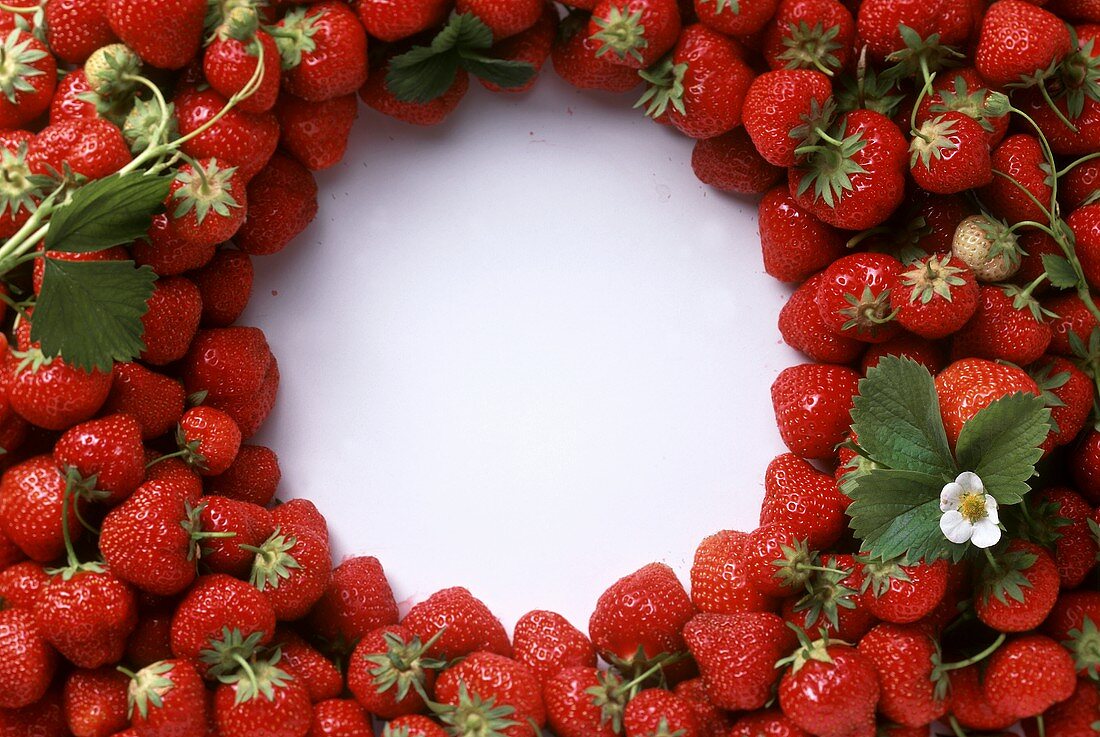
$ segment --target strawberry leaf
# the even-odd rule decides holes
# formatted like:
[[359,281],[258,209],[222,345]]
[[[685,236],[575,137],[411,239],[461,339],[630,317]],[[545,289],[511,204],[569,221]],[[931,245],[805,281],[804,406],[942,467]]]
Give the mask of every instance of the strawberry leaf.
[[536,72],[531,64],[487,57],[466,52],[460,52],[460,65],[468,72],[485,81],[506,89],[520,87],[530,81]]
[[1028,482],[1035,474],[1035,465],[1043,455],[1040,446],[1050,432],[1050,410],[1042,397],[1021,392],[998,399],[980,411],[964,425],[955,447],[960,469],[973,471],[981,478],[988,494],[992,495],[1001,506],[1019,504],[1030,490]]
[[66,362],[76,368],[110,370],[113,362],[132,361],[144,350],[142,318],[147,310],[147,301],[152,294],[156,275],[147,265],[137,269],[132,261],[73,262],[46,257],[44,261],[44,275],[41,291],[35,306],[30,338],[40,343],[43,354],[49,357],[62,356]]
[[850,492],[853,501],[848,510],[851,528],[861,543],[861,549],[873,560],[889,561],[896,559],[904,566],[924,560],[929,563],[942,558],[961,559],[968,546],[951,545],[938,526],[941,516],[939,497],[944,484],[940,475],[909,470],[874,468],[856,480]]
[[1048,278],[1052,286],[1058,289],[1076,289],[1080,282],[1080,278],[1071,263],[1065,257],[1055,254],[1042,254],[1042,262]]
[[50,226],[45,239],[46,250],[82,253],[97,251],[134,241],[147,233],[154,215],[160,211],[171,187],[172,177],[164,175],[158,176],[132,172],[93,181],[76,189],[68,203],[61,207],[51,216]]

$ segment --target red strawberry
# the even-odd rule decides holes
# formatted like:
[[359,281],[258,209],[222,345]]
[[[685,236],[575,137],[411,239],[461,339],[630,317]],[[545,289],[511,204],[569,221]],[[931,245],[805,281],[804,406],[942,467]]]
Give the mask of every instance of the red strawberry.
[[763,45],[763,54],[771,69],[817,68],[826,73],[834,73],[847,67],[852,55],[855,38],[855,22],[849,9],[836,0],[782,0],[766,29]]
[[212,407],[198,406],[185,411],[179,425],[178,440],[181,449],[186,450],[186,460],[203,475],[216,476],[226,471],[232,464],[239,450],[241,439],[240,429],[228,414]]
[[66,518],[64,498],[67,491],[66,480],[50,455],[36,456],[8,469],[0,480],[0,532],[32,560],[45,563],[60,557],[65,551],[63,527],[67,527],[69,536],[75,540],[82,529],[74,506],[69,504],[66,525],[61,522]]
[[[780,311],[779,328],[785,342],[814,361],[823,363],[848,364],[855,362],[863,353],[867,343],[835,333],[825,322],[816,303],[816,295],[821,283],[821,274],[811,277],[795,291]],[[782,252],[781,241],[775,240],[775,251]],[[784,188],[780,194],[785,197],[789,196]],[[886,342],[872,347],[890,345]],[[787,241],[784,245],[789,246],[794,244]],[[761,228],[763,232],[763,219],[761,219]]]
[[274,522],[270,513],[262,507],[246,502],[218,496],[205,496],[200,506],[199,523],[201,530],[208,535],[202,541],[200,554],[202,561],[211,572],[225,573],[240,578],[246,578],[251,571],[255,554],[254,548],[263,544],[274,531]]
[[745,567],[748,579],[757,590],[768,596],[779,598],[795,595],[808,582],[815,564],[815,552],[810,550],[805,540],[800,539],[785,523],[769,523],[761,526],[746,535],[744,551]]
[[969,321],[956,333],[952,347],[955,357],[975,357],[1005,361],[1019,365],[1027,365],[1040,358],[1049,346],[1053,333],[1038,303],[1023,290],[1012,287],[990,286],[981,286],[977,309]]
[[642,691],[630,700],[624,713],[623,721],[626,737],[649,737],[653,735],[676,734],[686,737],[702,737],[702,731],[690,704],[680,696],[670,691],[658,688],[650,688]]
[[522,32],[533,26],[539,19],[542,14],[544,5],[543,0],[514,0],[510,2],[506,0],[457,0],[456,13],[471,13],[476,16],[489,27],[496,41]]
[[1041,203],[1045,209],[1050,206],[1052,193],[1050,168],[1040,142],[1035,136],[1027,134],[1016,134],[1005,139],[992,154],[992,168],[1009,176],[1011,180],[998,175],[981,193],[982,201],[993,214],[1010,223],[1016,223],[1024,220],[1045,222],[1049,219],[1035,202]]
[[451,5],[450,0],[413,0],[397,5],[387,0],[361,0],[358,4],[359,17],[370,36],[389,42],[400,40],[443,24]]
[[200,577],[178,604],[171,625],[171,649],[176,658],[193,661],[200,673],[212,677],[230,674],[240,666],[233,655],[248,658],[256,647],[271,643],[276,624],[274,611],[266,598],[247,583],[223,574],[211,574]]
[[[235,167],[244,181],[250,180],[265,166],[277,147],[279,135],[278,122],[271,112],[254,114],[235,108],[225,113],[219,120],[182,145],[183,152],[196,160],[215,159],[223,166]],[[215,90],[186,86],[176,94],[174,101],[181,135],[187,136],[206,124],[224,109],[228,101]]]
[[111,27],[116,34],[147,63],[155,67],[167,69],[180,69],[194,57],[199,49],[202,36],[206,5],[203,0],[108,0],[108,16]]
[[0,212],[0,237],[7,238],[16,233],[27,221],[43,196],[42,183],[33,178],[27,163],[27,149],[34,136],[30,131],[0,131],[0,170],[8,183]]
[[802,646],[791,658],[791,666],[783,675],[779,689],[779,704],[784,713],[801,728],[821,737],[844,737],[848,735],[873,733],[875,711],[880,693],[877,673],[871,661],[852,646],[844,644],[831,644],[826,639],[813,642],[804,639]]
[[67,677],[63,690],[63,704],[67,724],[74,737],[108,737],[129,727],[127,696],[129,678],[114,668],[105,667],[93,670],[75,670]]
[[1088,679],[1079,679],[1076,690],[1071,698],[1052,707],[1044,713],[1042,727],[1034,720],[1027,720],[1024,724],[1024,732],[1027,737],[1038,737],[1042,734],[1063,735],[1075,737],[1089,737],[1090,732],[1095,733],[1094,725],[1100,716],[1100,694],[1094,682]]
[[876,626],[865,635],[858,645],[859,651],[872,662],[879,675],[881,698],[878,706],[880,713],[894,722],[911,727],[923,727],[944,716],[947,710],[948,685],[945,675],[937,675],[935,668],[940,659],[939,644],[920,627],[885,623]]
[[740,716],[730,732],[724,737],[758,737],[763,734],[772,737],[809,737],[809,733],[800,728],[777,708],[767,709]]
[[1051,706],[1072,697],[1076,687],[1076,677],[1072,656],[1055,641],[1042,635],[1033,634],[1021,636],[1006,643],[990,657],[985,673],[983,693],[991,706],[1018,719],[1039,715]]
[[222,329],[200,330],[184,360],[182,372],[188,394],[206,391],[204,405],[219,409],[232,417],[240,429],[242,438],[250,437],[260,426],[272,407],[278,382],[278,369],[263,332],[256,328],[236,326]]
[[1065,212],[1071,212],[1085,205],[1094,203],[1100,195],[1096,194],[1100,191],[1100,162],[1092,160],[1077,165],[1070,169],[1059,182],[1059,194]]
[[772,386],[771,395],[780,434],[786,446],[794,453],[805,458],[818,459],[835,458],[835,449],[846,437],[850,421],[849,415],[854,397],[857,393],[860,376],[853,370],[845,367],[827,364],[802,364],[788,368],[781,372]]
[[1074,235],[1077,255],[1080,260],[1085,276],[1091,285],[1095,287],[1100,284],[1100,204],[1085,205],[1071,213],[1066,221]]
[[18,29],[3,30],[4,37],[0,42],[0,52],[11,68],[0,87],[0,129],[18,129],[31,122],[48,109],[57,83],[57,63],[44,44],[30,34]]
[[157,485],[161,489],[176,496],[197,504],[203,492],[202,480],[198,475],[189,465],[179,458],[173,457],[165,457],[153,451],[147,451],[146,455],[147,461],[146,472],[145,483]]
[[927,191],[942,194],[951,194],[992,184],[994,177],[987,132],[980,124],[968,116],[959,112],[948,112],[924,121],[914,133],[910,146],[910,171],[917,184]]
[[387,719],[418,713],[425,709],[425,700],[435,681],[436,670],[443,668],[444,662],[427,657],[427,650],[439,640],[439,631],[430,640],[423,640],[404,626],[390,625],[367,633],[360,639],[348,661],[347,674],[347,686],[360,705],[371,714]]
[[1000,112],[996,105],[990,105],[990,97],[992,93],[974,67],[965,67],[940,74],[933,82],[934,93],[924,97],[918,109],[918,121],[926,120],[941,113],[956,112],[964,114],[978,122],[987,132],[990,144],[994,146],[1004,138],[1009,122],[1008,113],[996,114]]
[[203,737],[207,733],[206,694],[202,678],[191,662],[185,659],[170,659],[148,665],[133,675],[129,688],[133,731],[137,737],[157,737],[168,734],[184,737]]
[[769,163],[762,158],[743,129],[738,128],[725,134],[711,138],[697,140],[693,148],[692,165],[694,173],[703,183],[725,191],[746,194],[759,194],[766,191],[779,180],[783,173],[782,169]]
[[139,600],[139,622],[129,639],[124,660],[136,668],[143,668],[163,660],[172,659],[171,640],[171,624],[173,613],[172,605],[176,602],[165,604],[159,600],[151,601],[146,597],[145,603]]
[[654,563],[618,580],[601,595],[589,622],[589,634],[599,654],[607,661],[641,673],[649,668],[658,657],[678,654],[687,649],[680,631],[696,612],[691,600],[673,571],[666,565]]
[[48,126],[41,131],[29,145],[27,161],[32,172],[43,175],[61,176],[67,168],[74,173],[93,180],[104,178],[113,174],[131,161],[130,150],[120,130],[113,124],[101,118],[87,118],[61,121]]
[[31,561],[24,561],[7,567],[0,572],[0,611],[11,609],[32,609],[38,600],[45,586],[49,581],[49,576],[42,564]]
[[949,256],[944,257],[932,255],[913,263],[910,269],[901,274],[899,284],[890,294],[891,304],[897,312],[897,322],[907,330],[929,339],[941,339],[961,329],[978,308],[979,287],[972,271],[960,261]]
[[37,624],[33,612],[27,609],[6,609],[0,612],[0,695],[0,708],[7,710],[29,706],[40,700],[47,692],[56,669],[56,654],[44,637]]
[[317,186],[311,172],[291,157],[276,153],[248,186],[249,216],[237,234],[235,242],[244,251],[253,255],[266,255],[281,251],[314,220],[317,213]]
[[818,470],[806,461],[793,454],[788,453],[776,457],[768,466],[765,476],[765,493],[760,512],[760,525],[782,524],[800,540],[805,540],[811,550],[823,550],[833,547],[843,534],[846,524],[843,514],[846,503],[845,498],[838,490],[833,477]]
[[506,632],[501,624],[484,603],[476,598],[465,588],[455,587],[436,592],[427,599],[415,605],[408,613],[401,624],[426,643],[442,630],[445,630],[428,652],[433,658],[452,659],[477,651],[488,651],[511,658],[513,651]]
[[159,279],[154,285],[154,291],[147,303],[148,310],[142,319],[146,349],[140,354],[143,361],[156,365],[164,365],[178,360],[184,356],[199,326],[202,310],[202,299],[200,291],[192,281],[184,277],[168,277]]
[[986,697],[982,665],[972,665],[951,673],[951,700],[950,713],[963,727],[980,730],[1006,730],[1018,720],[1010,711],[1005,711],[1009,704],[992,704]]
[[750,551],[746,548],[747,536],[741,532],[725,530],[705,538],[696,550],[690,574],[692,604],[700,612],[727,614],[773,610],[776,603],[753,582],[750,572]]
[[684,636],[692,655],[698,664],[711,701],[721,708],[732,711],[761,709],[769,702],[780,673],[775,666],[776,662],[788,655],[797,645],[797,638],[779,616],[765,612],[736,614],[698,614],[685,627]]
[[359,91],[360,98],[370,107],[383,114],[409,124],[428,126],[440,124],[456,109],[468,90],[469,84],[469,74],[464,70],[460,69],[449,89],[440,96],[427,103],[407,102],[398,99],[390,90],[386,82],[389,69],[388,58],[380,67],[373,68],[366,83]]
[[12,378],[9,393],[12,408],[27,421],[39,427],[52,430],[63,430],[92,417],[105,402],[111,387],[111,373],[97,370],[89,372],[72,367],[60,357],[38,364],[39,349],[33,348],[27,353],[31,363],[21,368],[21,361],[9,361]]
[[171,217],[174,235],[186,243],[201,246],[217,245],[233,237],[244,222],[247,209],[247,193],[244,176],[234,167],[225,165],[214,158],[204,158],[196,162],[197,167],[185,162],[177,172],[165,205]]
[[537,737],[546,721],[546,713],[541,694],[541,687],[533,672],[523,664],[491,652],[475,652],[458,664],[443,671],[436,682],[434,691],[437,702],[454,708],[441,711],[441,720],[458,733],[465,733],[473,729],[484,728],[496,731],[504,737]]
[[271,450],[263,446],[242,444],[234,462],[222,475],[205,478],[207,492],[252,503],[261,506],[267,506],[274,497],[281,477],[281,472],[276,454]]
[[310,102],[284,93],[280,98],[276,110],[280,125],[280,145],[309,170],[316,171],[332,167],[343,158],[351,130],[358,114],[358,101],[354,95],[345,95],[317,102]]
[[996,567],[988,565],[984,568],[974,607],[978,618],[987,625],[1001,632],[1023,632],[1037,628],[1046,618],[1057,600],[1060,582],[1058,568],[1050,554],[1038,545],[1020,540],[1014,540],[1005,551],[996,556]]
[[335,665],[294,631],[281,626],[276,632],[274,642],[278,642],[282,657],[280,665],[305,687],[310,699],[314,703],[337,697],[343,692],[344,682],[342,674]]
[[991,5],[983,17],[975,55],[975,65],[982,77],[994,87],[1041,81],[1051,66],[1071,51],[1071,40],[1069,31],[1063,21],[1051,13],[1023,0],[1000,0]]
[[71,467],[85,480],[95,479],[96,499],[110,505],[117,504],[129,497],[142,481],[145,474],[145,459],[140,426],[134,418],[125,414],[115,414],[76,425],[65,432],[54,446],[53,457],[59,468]]
[[550,56],[555,40],[558,36],[559,20],[557,6],[551,3],[538,3],[542,9],[537,21],[529,28],[494,44],[490,51],[491,57],[526,63],[534,67],[536,74],[525,84],[515,87],[505,88],[484,79],[478,78],[482,85],[491,91],[518,94],[530,90],[537,82],[541,71]]
[[[366,32],[353,11],[345,4],[331,0],[325,0],[306,7],[292,8],[275,26],[278,32],[277,41],[286,66],[283,78],[283,87],[288,93],[305,100],[317,102],[353,94],[364,84],[368,75],[367,51],[368,45]],[[372,3],[359,3],[363,7]]]
[[636,69],[648,69],[676,44],[681,31],[680,14],[676,0],[599,0],[594,6],[587,33],[595,41],[597,56],[604,56],[611,62]]
[[891,293],[898,288],[903,266],[897,259],[885,254],[857,253],[839,259],[823,271],[815,300],[826,324],[838,334],[873,343],[881,342],[895,336],[899,328],[890,309]]
[[109,394],[103,406],[104,411],[113,414],[123,414],[133,417],[139,425],[142,439],[148,439],[160,436],[176,425],[184,412],[185,391],[179,382],[145,368],[137,363],[115,364]]
[[768,274],[782,281],[795,282],[805,280],[820,269],[824,268],[845,253],[845,238],[840,232],[825,223],[798,205],[785,186],[779,186],[766,193],[759,203],[759,219],[760,237],[765,270]]
[[1045,357],[1036,364],[1033,377],[1048,400],[1051,411],[1052,429],[1043,449],[1069,444],[1080,434],[1086,423],[1093,406],[1093,382],[1088,376],[1067,359]]
[[300,682],[284,670],[277,654],[251,662],[247,672],[242,672],[218,686],[214,699],[214,722],[220,737],[251,737],[261,730],[271,737],[306,737],[312,721],[312,709],[307,691]]
[[527,665],[542,685],[567,667],[596,667],[596,651],[590,640],[562,616],[553,612],[536,610],[523,615],[516,623],[513,638],[513,643],[516,660]]
[[199,289],[201,305],[201,324],[205,327],[226,327],[236,322],[247,305],[251,294],[254,272],[250,256],[244,252],[232,249],[218,250],[211,262],[191,275],[191,279]]
[[815,572],[806,588],[806,594],[800,599],[787,599],[783,606],[783,616],[788,621],[806,631],[818,632],[823,631],[830,636],[855,643],[878,622],[871,612],[869,604],[870,594],[865,592],[862,568],[851,554],[832,554],[821,557],[821,570]]
[[400,717],[388,723],[381,733],[383,737],[447,737],[447,732],[436,722],[425,716],[417,714]]
[[137,616],[135,597],[130,587],[104,567],[94,563],[68,568],[53,575],[35,606],[34,611],[41,634],[67,660],[80,668],[94,668],[117,663],[124,653],[128,636],[136,626]]
[[1020,392],[1039,395],[1040,391],[1034,381],[1022,369],[979,358],[957,360],[938,375],[935,381],[941,412],[948,438],[952,445],[956,442],[964,424],[982,409],[1001,397]]
[[930,615],[942,601],[947,591],[949,568],[946,560],[939,560],[932,564],[922,563],[904,566],[891,562],[870,561],[863,565],[864,589],[872,595],[867,598],[868,607],[872,614],[887,622],[898,624],[909,624],[917,622]]
[[769,162],[778,166],[789,167],[795,165],[797,158],[795,151],[802,144],[797,134],[799,127],[812,126],[832,94],[832,86],[828,77],[821,72],[801,69],[792,70],[782,69],[761,74],[752,83],[745,98],[745,128],[762,156]]
[[859,6],[858,21],[859,38],[866,44],[870,55],[876,61],[886,60],[892,54],[906,50],[910,47],[901,30],[901,25],[909,28],[924,42],[918,46],[917,52],[936,58],[938,46],[957,47],[966,41],[973,29],[974,17],[967,3],[956,3],[949,0],[934,0],[930,2],[916,2],[912,0],[868,0]]
[[1042,628],[1044,633],[1067,648],[1073,656],[1079,675],[1084,677],[1096,672],[1100,665],[1100,658],[1095,648],[1097,637],[1097,623],[1100,623],[1100,592],[1083,589],[1063,592]]
[[694,0],[694,9],[701,22],[724,34],[734,36],[746,36],[759,32],[775,13],[779,0]]
[[[245,113],[262,113],[271,110],[279,94],[281,77],[280,51],[274,38],[264,30],[257,28],[257,16],[247,8],[229,11],[224,22],[216,31],[213,40],[206,46],[202,60],[204,76],[211,86],[226,98],[238,97],[245,89],[253,89],[252,95],[241,96],[237,107]],[[262,57],[262,68],[257,81],[253,81]]]
[[719,708],[711,701],[702,678],[695,678],[679,682],[673,691],[686,702],[692,710],[701,730],[700,734],[704,737],[728,737],[733,724],[731,716]]
[[149,265],[160,276],[178,275],[190,270],[203,267],[210,261],[216,250],[216,246],[205,244],[195,244],[184,241],[176,232],[173,222],[167,215],[162,213],[154,217],[146,239],[140,239],[132,245],[131,252],[137,265]]
[[574,11],[562,21],[558,37],[551,51],[551,59],[556,73],[574,87],[582,89],[593,89],[619,93],[625,93],[637,87],[642,82],[635,69],[612,63],[605,57],[597,56],[598,43],[587,34],[588,14]]
[[604,672],[595,668],[573,667],[564,670],[546,682],[543,691],[549,725],[555,734],[561,737],[614,737],[622,733],[622,721],[628,695],[621,680],[611,671]]
[[284,622],[303,618],[322,596],[330,580],[332,567],[327,536],[301,525],[284,522],[276,518],[275,532],[254,551],[256,555],[251,574],[252,583],[270,602],[278,618]]
[[96,50],[117,40],[107,18],[109,0],[49,0],[45,4],[45,20],[47,41],[52,52],[59,58],[71,64],[80,65]]
[[1062,487],[1053,487],[1045,490],[1040,498],[1042,505],[1046,507],[1059,523],[1055,531],[1058,536],[1054,544],[1054,556],[1063,589],[1075,588],[1081,585],[1100,560],[1100,541],[1091,529],[1090,519],[1094,514],[1093,509],[1081,495],[1071,489]]
[[333,698],[313,704],[312,722],[308,737],[374,737],[374,732],[366,713],[354,700],[348,699]]

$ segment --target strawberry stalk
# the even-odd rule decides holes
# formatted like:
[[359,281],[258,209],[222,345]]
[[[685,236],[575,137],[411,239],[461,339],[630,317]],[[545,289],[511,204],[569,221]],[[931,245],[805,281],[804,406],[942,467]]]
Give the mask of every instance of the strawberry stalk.
[[1006,633],[1000,633],[991,644],[981,651],[970,657],[960,661],[949,663],[936,665],[933,674],[933,680],[937,680],[937,676],[974,665],[983,661],[991,656],[1003,645],[1007,638]]

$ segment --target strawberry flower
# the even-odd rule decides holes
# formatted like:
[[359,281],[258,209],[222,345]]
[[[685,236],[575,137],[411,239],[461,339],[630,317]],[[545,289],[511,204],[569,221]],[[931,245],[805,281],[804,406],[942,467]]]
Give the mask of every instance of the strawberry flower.
[[985,487],[980,477],[969,471],[958,475],[955,481],[945,485],[941,491],[940,507],[943,514],[940,521],[940,529],[949,541],[956,544],[973,543],[977,548],[990,548],[1000,540],[1002,533],[999,523],[998,505],[996,500],[985,492]]

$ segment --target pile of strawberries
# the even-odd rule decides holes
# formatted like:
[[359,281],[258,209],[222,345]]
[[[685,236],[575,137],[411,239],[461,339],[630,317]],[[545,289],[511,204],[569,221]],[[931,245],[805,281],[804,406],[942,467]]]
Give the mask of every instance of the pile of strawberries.
[[[0,7],[0,264],[8,337],[0,364],[0,737],[367,737],[379,723],[388,737],[624,737],[916,737],[937,722],[957,734],[1002,732],[1022,721],[1026,735],[1100,735],[1100,435],[1096,405],[1100,349],[1100,163],[1100,4],[1091,0],[571,0],[562,6],[542,0],[5,0]],[[727,191],[758,196],[764,269],[797,287],[778,319],[783,339],[813,361],[781,372],[772,394],[786,453],[767,468],[759,528],[715,533],[698,546],[687,590],[668,566],[654,563],[614,583],[597,602],[586,634],[552,611],[530,611],[509,635],[487,606],[462,587],[439,591],[401,616],[380,562],[367,556],[332,564],[326,519],[309,500],[276,501],[280,472],[275,452],[247,442],[271,412],[280,372],[260,328],[236,326],[253,286],[252,257],[281,251],[317,214],[316,172],[340,161],[361,100],[377,111],[417,125],[440,124],[465,96],[471,76],[501,94],[528,90],[546,62],[575,87],[621,93],[636,89],[649,116],[697,140],[692,163],[701,181]],[[889,401],[875,382],[890,370],[896,378]],[[906,504],[932,478],[934,499]]]

